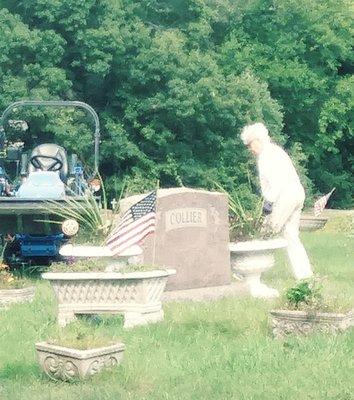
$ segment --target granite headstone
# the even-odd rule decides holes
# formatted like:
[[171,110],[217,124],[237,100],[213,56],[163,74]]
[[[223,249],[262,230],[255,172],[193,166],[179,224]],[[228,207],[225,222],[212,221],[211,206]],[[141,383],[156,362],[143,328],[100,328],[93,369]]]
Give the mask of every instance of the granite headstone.
[[[149,235],[142,244],[144,264],[149,264],[176,269],[177,274],[169,279],[166,290],[176,290],[218,286],[231,284],[230,256],[228,247],[229,241],[228,218],[228,201],[226,195],[218,192],[212,192],[187,188],[172,188],[170,189],[159,189],[157,193],[156,226],[155,234]],[[120,216],[132,205],[145,196],[139,195],[121,200]]]

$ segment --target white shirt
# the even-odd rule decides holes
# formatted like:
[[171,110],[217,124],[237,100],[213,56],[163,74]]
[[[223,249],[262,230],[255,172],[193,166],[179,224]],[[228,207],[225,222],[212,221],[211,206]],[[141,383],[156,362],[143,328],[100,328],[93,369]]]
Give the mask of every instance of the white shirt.
[[282,193],[291,193],[297,196],[304,196],[304,190],[297,173],[291,160],[287,153],[282,148],[275,144],[271,143],[267,143],[257,158],[257,162],[260,181],[262,194],[266,200],[273,203],[277,201],[279,197]]

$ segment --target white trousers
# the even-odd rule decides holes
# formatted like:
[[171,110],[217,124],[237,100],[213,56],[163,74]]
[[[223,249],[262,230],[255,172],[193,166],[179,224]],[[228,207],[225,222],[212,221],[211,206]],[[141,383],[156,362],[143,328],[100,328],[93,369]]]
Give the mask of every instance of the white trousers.
[[299,236],[300,218],[305,195],[300,191],[295,192],[290,190],[280,196],[278,200],[274,203],[272,212],[269,216],[266,222],[275,233],[283,232],[283,235],[288,244],[287,249],[287,253],[293,274],[297,280],[308,278],[312,276],[313,274],[310,262],[308,256],[304,247],[300,240]]

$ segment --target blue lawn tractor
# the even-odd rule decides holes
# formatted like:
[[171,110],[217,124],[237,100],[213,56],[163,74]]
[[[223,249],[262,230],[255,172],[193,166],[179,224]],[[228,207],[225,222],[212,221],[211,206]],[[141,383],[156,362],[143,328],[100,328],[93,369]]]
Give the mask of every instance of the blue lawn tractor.
[[[3,256],[4,260],[12,268],[25,265],[46,265],[51,262],[59,259],[59,248],[69,238],[62,231],[58,215],[52,215],[48,202],[55,200],[56,204],[63,202],[69,197],[78,201],[85,200],[85,196],[97,189],[91,189],[89,181],[98,174],[100,129],[98,116],[92,107],[85,103],[76,101],[20,101],[12,104],[3,112],[0,122],[0,237],[2,241],[4,252]],[[94,119],[94,167],[91,176],[87,175],[77,155],[73,154],[69,156],[62,146],[52,143],[42,143],[37,145],[32,149],[28,150],[22,141],[8,142],[5,131],[12,126],[23,131],[28,127],[25,121],[8,119],[9,115],[13,112],[25,107],[77,107],[84,110]],[[49,223],[55,219],[59,224]]]

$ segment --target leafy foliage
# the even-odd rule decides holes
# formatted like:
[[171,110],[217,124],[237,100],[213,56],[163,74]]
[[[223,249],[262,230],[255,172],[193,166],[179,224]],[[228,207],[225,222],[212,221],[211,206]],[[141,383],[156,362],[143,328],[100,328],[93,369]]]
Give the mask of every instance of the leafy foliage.
[[285,293],[285,308],[296,310],[301,310],[309,312],[347,312],[352,308],[348,298],[339,293],[334,294],[330,294],[324,284],[324,278],[314,277],[301,280],[295,285],[287,289]]
[[[85,235],[91,236],[94,239],[102,241],[106,238],[111,228],[114,216],[106,207],[104,208],[100,207],[98,200],[90,191],[81,200],[79,199],[67,197],[64,201],[48,200],[46,202],[51,214],[58,216],[64,220],[69,219],[73,219],[77,221],[80,227],[85,233]],[[59,221],[49,220],[48,222],[61,224],[63,222]]]
[[20,289],[25,287],[30,286],[33,284],[30,280],[25,278],[21,278],[17,276],[9,270],[9,266],[0,261],[0,290],[5,289]]
[[[233,241],[239,241],[263,238],[264,239],[270,237],[270,232],[265,231],[264,226],[263,205],[263,200],[258,196],[251,196],[251,202],[243,203],[236,191],[229,193],[218,183],[214,183],[217,189],[228,196],[229,212],[229,218],[230,240]],[[249,188],[249,189],[251,193],[251,188]]]
[[[162,186],[189,186],[210,187],[209,176],[229,188],[231,183],[242,192],[241,199],[247,201],[251,193],[243,187],[247,182],[245,171],[252,166],[238,137],[239,131],[247,122],[264,121],[274,138],[289,149],[300,155],[301,169],[309,194],[325,193],[334,186],[337,190],[331,201],[333,205],[343,207],[352,206],[353,192],[352,150],[353,128],[353,97],[352,6],[350,1],[264,0],[241,1],[221,0],[120,0],[86,1],[62,0],[0,0],[0,109],[19,99],[78,99],[90,103],[99,113],[102,124],[101,167],[110,197],[121,190],[124,178],[138,190],[151,186],[158,179]],[[84,117],[68,110],[58,112],[34,109],[25,114],[31,121],[31,134],[24,140],[31,146],[37,140],[54,140],[79,153],[88,164],[91,160],[91,134]]]
[[324,298],[323,291],[324,293],[323,283],[323,279],[316,277],[311,277],[313,278],[304,279],[300,281],[294,286],[286,290],[285,295],[287,302],[287,307],[291,309],[299,310],[312,311],[324,311],[333,310],[333,306],[336,305],[334,311],[338,311],[340,309],[340,305],[336,303],[337,299]]
[[[53,263],[50,267],[50,272],[105,272],[107,267],[108,267],[114,262],[111,258],[107,257],[91,257],[89,258],[75,259],[71,260],[69,259],[65,262],[61,262]],[[132,272],[139,272],[155,270],[158,268],[152,265],[139,264],[127,264],[115,272],[127,273]]]
[[102,196],[98,196],[90,189],[86,189],[85,194],[79,198],[75,196],[66,196],[62,201],[52,200],[47,200],[46,203],[51,215],[58,216],[60,220],[44,220],[47,222],[58,224],[62,224],[62,221],[72,219],[78,222],[80,228],[78,237],[75,238],[74,242],[79,243],[88,239],[88,243],[97,242],[103,243],[112,229],[116,210],[112,211],[108,209],[106,190],[101,177],[99,176],[100,188]]
[[50,267],[50,272],[104,272],[109,263],[113,261],[102,257],[100,258],[93,257],[91,258],[86,258],[75,260],[76,259],[71,260],[67,260],[67,262],[61,262],[53,263]]

